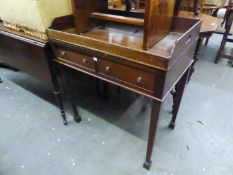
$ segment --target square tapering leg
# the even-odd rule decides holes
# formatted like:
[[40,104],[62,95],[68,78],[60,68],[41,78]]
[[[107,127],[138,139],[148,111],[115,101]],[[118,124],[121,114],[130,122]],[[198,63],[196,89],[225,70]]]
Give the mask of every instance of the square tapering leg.
[[154,100],[152,100],[152,109],[151,113],[150,122],[149,135],[147,149],[146,159],[144,164],[143,167],[148,170],[150,169],[152,164],[151,157],[153,152],[154,142],[156,134],[156,130],[159,117],[162,103]]

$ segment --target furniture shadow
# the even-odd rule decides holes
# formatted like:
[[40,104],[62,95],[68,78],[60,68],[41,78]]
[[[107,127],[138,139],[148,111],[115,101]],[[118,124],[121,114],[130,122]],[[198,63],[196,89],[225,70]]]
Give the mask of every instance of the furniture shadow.
[[[73,70],[69,70],[66,76],[69,77],[69,81],[72,93],[74,98],[76,102],[77,108],[81,108],[89,113],[93,117],[98,117],[112,124],[141,139],[147,140],[148,130],[149,126],[149,122],[151,110],[151,101],[148,97],[141,96],[124,89],[123,88],[119,94],[119,89],[117,86],[109,84],[108,99],[103,98],[98,95],[96,88],[96,79]],[[29,75],[22,72],[12,72],[7,78],[14,83],[19,86],[40,98],[48,102],[53,105],[56,105],[56,100],[53,93],[53,88],[45,83]],[[164,109],[162,112],[162,117],[159,118],[166,121],[164,122],[167,124],[162,127],[160,132],[168,132],[167,125],[171,118],[171,104],[167,104],[165,101]],[[69,103],[67,99],[67,93],[63,89],[63,97],[65,104],[65,108],[66,112],[72,115],[72,111]],[[90,116],[82,116],[84,119]],[[168,102],[172,101],[170,98]],[[75,123],[74,121],[69,121]]]

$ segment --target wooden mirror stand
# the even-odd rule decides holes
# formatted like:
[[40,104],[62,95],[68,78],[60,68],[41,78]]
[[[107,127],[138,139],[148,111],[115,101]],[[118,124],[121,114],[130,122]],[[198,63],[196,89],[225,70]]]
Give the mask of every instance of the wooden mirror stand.
[[170,30],[174,13],[175,4],[175,0],[147,0],[145,4],[145,8],[143,12],[132,9],[132,4],[130,0],[126,0],[125,5],[126,6],[125,11],[112,9],[108,9],[108,0],[72,0],[73,12],[74,18],[75,20],[76,32],[80,34],[87,32],[96,27],[106,24],[107,22],[111,22],[120,23],[124,24],[137,26],[143,29],[144,33],[143,45],[142,47],[146,50],[150,48],[156,43],[164,37]]

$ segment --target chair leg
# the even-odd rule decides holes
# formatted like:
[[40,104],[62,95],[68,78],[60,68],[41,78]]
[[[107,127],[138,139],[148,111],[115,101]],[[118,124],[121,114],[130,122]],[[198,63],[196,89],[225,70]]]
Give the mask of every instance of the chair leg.
[[211,36],[207,37],[205,42],[205,46],[207,46],[209,42],[210,37]]
[[194,58],[194,61],[191,67],[190,72],[189,74],[187,83],[190,81],[191,77],[195,70],[194,71],[194,67],[197,61],[199,56],[199,52],[200,52],[203,40],[203,38],[201,37],[199,37],[197,45],[194,56],[193,60]]
[[220,47],[216,56],[215,63],[219,63],[218,62],[221,56],[223,50],[226,44],[228,38],[228,34],[229,35],[232,24],[233,18],[233,13],[231,10],[229,18],[226,20],[226,30],[223,36],[223,37]]
[[226,44],[227,39],[228,35],[228,34],[227,30],[224,34],[221,44],[215,59],[215,63],[219,63],[218,62],[221,56],[221,54]]
[[0,83],[2,83],[2,79],[0,77]]

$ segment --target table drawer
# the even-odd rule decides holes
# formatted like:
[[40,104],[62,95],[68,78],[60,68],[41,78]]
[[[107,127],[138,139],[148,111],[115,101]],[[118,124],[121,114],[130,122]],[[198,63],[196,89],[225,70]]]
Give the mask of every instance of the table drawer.
[[60,49],[60,46],[57,50],[57,58],[60,59],[67,61],[72,64],[76,66],[80,67],[93,71],[95,71],[95,61],[94,61],[92,56],[87,55],[80,53],[76,51],[74,51],[61,47]]
[[143,70],[138,69],[120,64],[111,62],[104,60],[99,60],[98,63],[98,74],[102,76],[108,77],[108,78],[116,80],[123,83],[128,84],[153,92],[154,90],[154,85],[155,75],[152,73],[143,71]]

